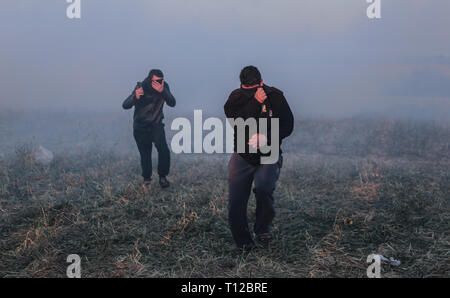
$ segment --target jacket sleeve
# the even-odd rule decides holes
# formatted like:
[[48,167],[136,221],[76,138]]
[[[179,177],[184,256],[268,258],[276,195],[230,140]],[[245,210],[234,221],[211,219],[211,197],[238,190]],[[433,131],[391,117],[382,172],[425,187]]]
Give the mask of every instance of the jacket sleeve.
[[122,105],[123,109],[131,109],[136,103],[137,99],[135,95],[135,92],[137,88],[137,86],[136,86],[133,91],[131,95],[125,99],[125,100]]
[[235,118],[243,118],[245,121],[249,118],[257,118],[261,112],[261,105],[256,99],[252,99],[244,104],[239,103],[240,99],[240,95],[238,91],[239,90],[235,90],[230,96],[224,106],[224,110],[227,118],[237,119]]
[[162,94],[164,99],[166,103],[169,107],[173,107],[176,105],[176,101],[175,97],[171,94],[169,85],[166,83],[164,83],[164,89]]
[[284,95],[281,96],[280,125],[280,139],[282,139],[288,137],[293,132],[294,124],[294,118],[291,110],[287,101],[284,96]]

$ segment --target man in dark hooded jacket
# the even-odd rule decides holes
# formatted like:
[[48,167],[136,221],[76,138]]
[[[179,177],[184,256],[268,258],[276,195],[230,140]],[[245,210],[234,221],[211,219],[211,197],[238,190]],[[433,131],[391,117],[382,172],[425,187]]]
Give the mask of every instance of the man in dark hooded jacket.
[[[259,70],[253,66],[247,66],[240,73],[241,88],[234,90],[225,104],[224,109],[227,118],[234,121],[240,118],[244,120],[255,119],[257,124],[257,133],[251,135],[250,130],[246,128],[244,140],[244,152],[239,152],[237,126],[234,126],[234,151],[228,166],[229,199],[228,206],[228,217],[232,235],[239,250],[249,251],[255,247],[248,228],[247,207],[252,185],[254,184],[253,192],[256,198],[256,220],[254,226],[257,241],[265,247],[272,239],[270,232],[270,226],[275,214],[273,193],[282,166],[281,141],[292,133],[294,120],[293,115],[282,91],[275,88],[264,85]],[[261,161],[267,153],[260,151],[263,142],[275,144],[272,148],[278,149],[277,161],[267,164]],[[273,118],[278,119],[278,130],[275,129],[275,136],[270,128],[270,124]],[[260,128],[259,120],[266,118],[268,128],[265,132]],[[252,153],[250,146],[254,149]]]
[[133,133],[141,158],[142,175],[144,179],[144,187],[147,191],[150,187],[152,172],[152,144],[154,144],[158,152],[158,166],[159,182],[161,187],[165,188],[171,186],[166,177],[169,173],[170,163],[170,152],[166,140],[163,119],[163,109],[164,103],[171,107],[175,107],[176,101],[170,90],[169,85],[164,81],[164,77],[162,71],[154,68],[143,82],[138,82],[131,95],[124,101],[122,105],[124,109],[130,109],[134,106],[134,114]]

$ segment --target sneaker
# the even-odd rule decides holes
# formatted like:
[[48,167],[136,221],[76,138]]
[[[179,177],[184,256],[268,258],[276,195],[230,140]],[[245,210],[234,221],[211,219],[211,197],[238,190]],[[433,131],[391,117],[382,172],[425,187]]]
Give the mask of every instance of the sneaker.
[[167,177],[160,177],[159,182],[160,186],[163,188],[168,188],[170,185],[169,181],[165,178]]
[[257,235],[256,239],[257,239],[258,244],[259,244],[264,247],[268,247],[270,242],[274,239],[273,238],[270,233],[262,233],[264,234]]

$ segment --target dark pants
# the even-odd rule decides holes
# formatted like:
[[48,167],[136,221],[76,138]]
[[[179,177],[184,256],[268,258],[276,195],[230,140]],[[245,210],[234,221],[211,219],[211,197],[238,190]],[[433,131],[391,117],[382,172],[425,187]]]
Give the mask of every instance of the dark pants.
[[232,154],[228,167],[229,200],[228,207],[228,216],[231,232],[234,240],[239,248],[243,248],[243,246],[253,243],[253,241],[248,228],[247,209],[248,202],[251,192],[252,183],[254,183],[253,191],[256,198],[256,220],[254,226],[254,231],[257,236],[269,232],[270,225],[275,215],[273,192],[274,192],[276,183],[279,177],[282,161],[282,156],[276,164],[260,165],[255,166],[249,163],[237,153]]
[[135,130],[134,135],[140,154],[141,159],[142,175],[145,180],[150,180],[152,175],[152,144],[154,144],[158,152],[158,172],[159,176],[164,177],[169,174],[170,162],[170,152],[166,140],[164,128],[164,124],[160,124],[153,127],[153,128],[147,131],[141,131]]

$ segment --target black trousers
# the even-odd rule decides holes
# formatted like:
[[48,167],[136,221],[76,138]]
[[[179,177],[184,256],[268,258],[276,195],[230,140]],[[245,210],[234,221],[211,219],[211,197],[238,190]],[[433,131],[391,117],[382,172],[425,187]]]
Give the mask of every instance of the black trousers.
[[166,139],[164,128],[164,124],[154,125],[151,129],[144,131],[134,130],[134,136],[138,149],[140,153],[141,161],[142,175],[145,180],[150,180],[152,175],[152,144],[154,144],[158,152],[158,172],[159,176],[164,177],[169,174],[170,162],[170,151],[167,144]]
[[254,183],[253,191],[256,198],[256,220],[254,226],[254,234],[259,235],[269,232],[270,226],[275,215],[274,202],[273,193],[279,176],[282,163],[282,156],[276,164],[253,165],[249,163],[237,153],[232,154],[228,167],[229,200],[228,205],[228,216],[231,232],[236,245],[240,248],[253,242],[248,226],[247,209],[249,197],[250,197],[252,184]]

